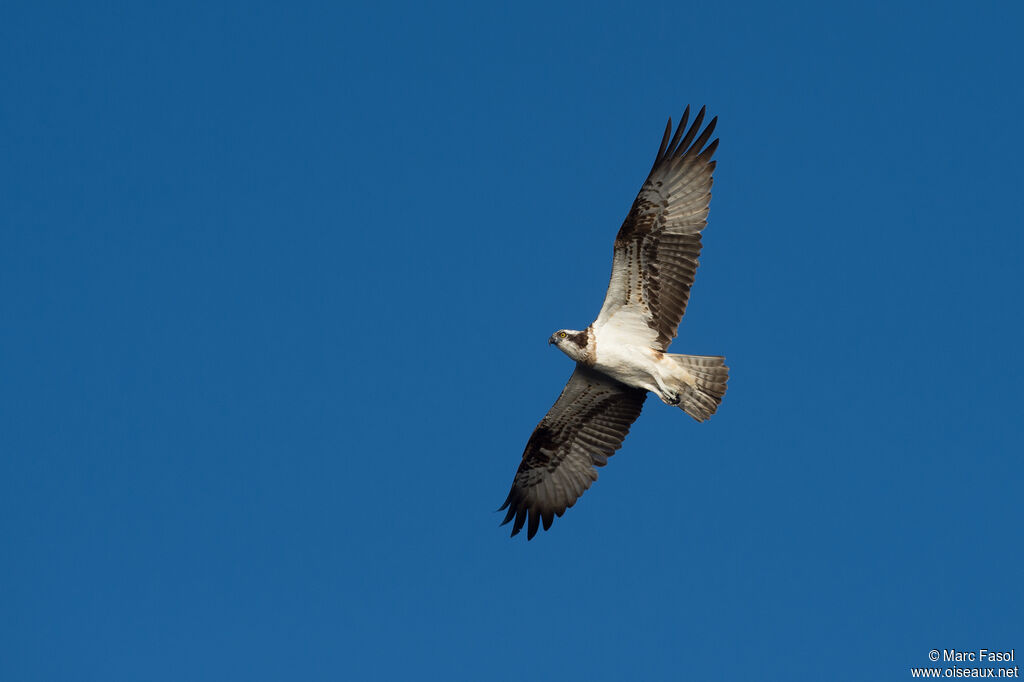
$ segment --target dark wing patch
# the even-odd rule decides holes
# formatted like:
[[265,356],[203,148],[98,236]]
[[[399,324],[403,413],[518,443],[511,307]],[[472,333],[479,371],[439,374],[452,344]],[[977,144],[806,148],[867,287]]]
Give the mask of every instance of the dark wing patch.
[[601,326],[624,308],[635,307],[656,335],[655,346],[664,351],[675,336],[686,307],[698,264],[701,247],[701,232],[706,225],[715,162],[711,159],[718,145],[718,138],[708,143],[717,123],[717,116],[697,135],[706,114],[703,106],[684,136],[689,113],[688,106],[679,125],[671,139],[672,123],[670,118],[652,169],[615,239],[613,270],[607,295],[595,326]]
[[559,398],[535,429],[527,444],[510,492],[501,510],[509,509],[502,525],[513,522],[512,537],[526,525],[529,540],[533,538],[542,522],[545,530],[549,529],[554,519],[572,506],[598,476],[594,467],[606,465],[608,458],[620,447],[632,424],[640,414],[647,392],[627,386],[582,365],[578,365]]

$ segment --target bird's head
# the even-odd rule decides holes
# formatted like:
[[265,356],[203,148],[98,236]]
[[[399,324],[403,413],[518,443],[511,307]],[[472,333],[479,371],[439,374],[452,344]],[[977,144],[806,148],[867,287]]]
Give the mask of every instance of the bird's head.
[[548,343],[556,346],[567,355],[575,360],[582,361],[587,351],[588,341],[588,335],[587,331],[580,331],[564,329],[556,332],[549,337]]

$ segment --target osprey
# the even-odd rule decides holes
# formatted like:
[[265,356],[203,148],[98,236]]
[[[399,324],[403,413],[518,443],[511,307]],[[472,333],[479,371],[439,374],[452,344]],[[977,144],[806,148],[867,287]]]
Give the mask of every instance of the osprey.
[[688,106],[673,136],[671,117],[651,170],[616,237],[610,283],[598,318],[584,330],[557,330],[547,341],[576,361],[576,367],[562,393],[529,438],[509,494],[500,510],[509,509],[502,525],[513,521],[512,537],[526,525],[531,540],[542,522],[545,530],[573,504],[598,477],[595,467],[601,467],[618,450],[651,391],[666,404],[679,407],[699,422],[714,414],[725,392],[728,373],[723,357],[672,354],[666,353],[684,313],[701,251],[701,232],[706,225],[718,138],[708,143],[717,122],[717,116],[701,131],[705,113],[703,106],[684,136],[690,110]]

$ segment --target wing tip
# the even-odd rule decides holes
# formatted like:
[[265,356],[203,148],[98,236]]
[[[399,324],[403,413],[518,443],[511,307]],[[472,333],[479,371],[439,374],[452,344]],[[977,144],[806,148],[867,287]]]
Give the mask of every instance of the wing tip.
[[709,165],[717,163],[711,159],[718,147],[719,143],[719,138],[715,138],[702,150],[698,156],[698,160],[702,161],[706,161]]
[[[542,512],[537,509],[532,509],[522,505],[514,506],[509,505],[510,500],[506,500],[506,504],[496,511],[500,512],[509,506],[508,511],[504,519],[499,525],[504,526],[513,521],[510,537],[514,537],[519,534],[524,527],[526,528],[528,541],[533,539],[541,526],[546,531],[550,529],[556,512],[550,511]],[[561,512],[556,515],[561,516]]]
[[652,174],[662,162],[669,160],[676,160],[692,155],[700,155],[705,144],[717,125],[718,119],[717,115],[710,120],[702,132],[701,126],[706,115],[707,106],[703,104],[688,128],[691,107],[688,103],[673,133],[672,116],[669,117],[658,152],[651,170]]
[[[509,494],[504,503],[496,512],[500,512],[507,509],[507,513],[499,526],[504,526],[512,522],[512,529],[509,537],[514,537],[520,532],[530,516],[529,509],[521,498],[517,499],[513,499],[515,495],[515,490],[509,492]],[[536,533],[536,523],[531,521],[532,534],[528,527],[528,538],[532,538],[533,534]]]
[[656,161],[662,157],[668,147],[668,143],[672,132],[672,119],[670,115],[668,120],[660,147],[656,157]]
[[528,525],[527,540],[532,540],[538,530],[540,520],[540,516],[536,509],[528,513]]

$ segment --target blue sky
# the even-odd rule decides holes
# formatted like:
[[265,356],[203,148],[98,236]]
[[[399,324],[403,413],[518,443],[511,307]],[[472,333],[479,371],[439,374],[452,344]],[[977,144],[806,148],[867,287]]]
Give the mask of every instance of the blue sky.
[[[7,6],[0,21],[0,321],[0,678],[13,680],[662,679],[903,679],[936,648],[1024,650],[1022,559],[1021,236],[1022,9],[1012,3],[863,3],[589,4],[479,6],[391,4],[353,10],[338,3],[147,6],[131,3]],[[733,378],[719,414],[704,425],[652,400],[593,488],[547,534],[510,539],[498,513],[528,436],[571,374],[570,361],[544,343],[554,329],[585,327],[598,312],[608,278],[612,239],[652,161],[667,117],[706,103],[721,139],[705,252],[675,351],[727,355]]]

